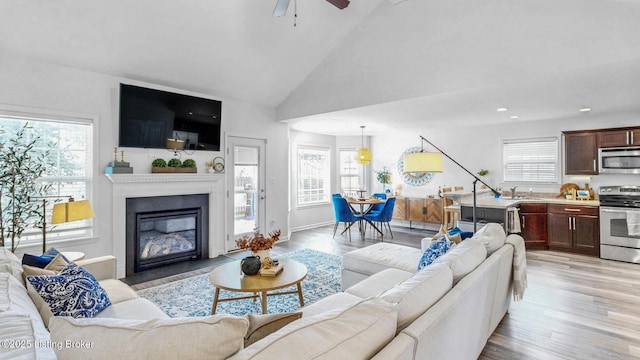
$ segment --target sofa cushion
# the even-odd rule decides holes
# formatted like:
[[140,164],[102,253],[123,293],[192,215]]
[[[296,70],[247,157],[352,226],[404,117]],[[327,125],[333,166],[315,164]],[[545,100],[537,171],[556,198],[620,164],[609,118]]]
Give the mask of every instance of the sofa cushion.
[[417,266],[417,270],[420,270],[426,266],[432,264],[434,260],[443,255],[453,247],[456,243],[447,239],[446,235],[442,235],[439,239],[433,241],[425,251],[419,261]]
[[34,347],[24,346],[18,349],[0,346],[0,359],[12,359],[16,358],[33,359],[45,359],[56,358],[51,348],[35,347],[35,340],[40,344],[43,344],[50,340],[49,335],[34,304],[31,300],[23,284],[9,273],[0,273],[0,318],[0,341],[5,340],[19,341],[30,340]]
[[168,316],[152,302],[142,297],[138,297],[133,299],[114,303],[96,315],[95,318],[112,318],[121,319],[144,320],[149,320],[157,318],[167,318]]
[[22,265],[23,271],[23,275],[26,279],[26,276],[35,275],[35,276],[44,275],[55,275],[59,272],[52,270],[50,270],[29,265],[24,264]]
[[506,240],[506,234],[503,227],[496,223],[489,223],[481,229],[469,239],[465,241],[475,241],[483,244],[487,251],[487,256],[491,255],[494,252],[498,249],[503,246]]
[[27,276],[27,280],[37,293],[46,303],[54,316],[92,317],[110,305],[112,305],[106,293],[95,278],[87,271],[78,265],[71,263],[64,268],[58,275],[46,276]]
[[363,298],[344,292],[339,292],[326,297],[321,299],[309,305],[305,305],[301,310],[303,313],[303,317],[308,317],[318,315],[328,311],[343,307],[360,302]]
[[393,268],[389,268],[376,273],[345,290],[345,292],[356,296],[363,299],[377,296],[385,291],[410,278],[414,273]]
[[125,301],[133,299],[140,297],[133,289],[126,284],[119,280],[115,279],[106,279],[99,281],[100,286],[105,290],[112,305]]
[[0,344],[0,359],[56,359],[50,340],[49,334],[44,327],[38,317],[34,318],[26,313],[10,311],[0,313]]
[[0,272],[9,273],[17,279],[24,284],[24,280],[22,277],[22,272],[23,272],[20,260],[11,251],[4,247],[0,247]]
[[487,254],[485,246],[478,242],[474,242],[467,240],[463,241],[444,255],[435,260],[432,264],[440,263],[444,263],[448,265],[453,275],[453,283],[456,284],[461,279],[472,271],[486,259]]
[[293,322],[276,332],[257,342],[230,358],[234,360],[245,359],[325,359],[330,360],[344,358],[344,354],[349,354],[349,359],[353,360],[362,359],[370,359],[395,336],[396,324],[396,314],[391,305],[379,299],[374,298],[362,300],[354,304],[317,315],[303,318]]
[[61,272],[70,262],[60,253],[54,256],[54,257],[49,264],[46,265],[44,269],[59,272]]
[[402,330],[427,310],[451,289],[453,282],[453,275],[449,267],[445,264],[432,264],[417,273],[410,278],[379,295],[379,298],[395,305],[395,309],[398,313],[397,323],[398,332]]
[[423,253],[418,249],[406,246],[384,243],[376,243],[376,244],[352,251],[343,255],[342,262],[342,267],[346,269],[364,274],[373,274],[390,267],[415,273],[417,264]]
[[220,314],[203,317],[168,318],[148,320],[125,320],[105,318],[93,318],[75,319],[67,317],[52,317],[50,324],[51,338],[53,342],[67,342],[91,345],[84,347],[54,349],[59,359],[219,359],[225,359],[242,349],[245,334],[250,322],[243,317]]
[[52,260],[54,258],[47,256],[42,256],[27,254],[23,254],[22,261],[22,265],[27,265],[39,268],[43,268],[49,264]]
[[247,347],[294,321],[299,319],[303,316],[302,312],[289,312],[287,313],[261,314],[248,314],[246,316],[249,321],[249,327],[244,338],[244,347]]

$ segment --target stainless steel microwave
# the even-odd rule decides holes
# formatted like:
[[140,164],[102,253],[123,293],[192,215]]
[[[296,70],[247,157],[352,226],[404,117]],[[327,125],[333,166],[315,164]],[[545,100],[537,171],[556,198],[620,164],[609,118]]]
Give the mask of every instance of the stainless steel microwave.
[[640,147],[617,147],[615,148],[601,148],[598,150],[599,156],[599,174],[640,174]]

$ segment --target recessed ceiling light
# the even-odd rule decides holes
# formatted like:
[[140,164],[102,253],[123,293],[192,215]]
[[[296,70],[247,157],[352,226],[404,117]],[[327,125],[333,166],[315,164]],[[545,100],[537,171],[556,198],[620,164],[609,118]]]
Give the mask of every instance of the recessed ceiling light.
[[584,107],[578,110],[581,112],[588,112],[592,111],[592,109],[588,107]]
[[519,116],[517,115],[514,115],[510,116],[510,119],[519,119]]
[[507,111],[509,109],[507,108],[501,107],[503,108],[497,108],[496,111],[501,112]]

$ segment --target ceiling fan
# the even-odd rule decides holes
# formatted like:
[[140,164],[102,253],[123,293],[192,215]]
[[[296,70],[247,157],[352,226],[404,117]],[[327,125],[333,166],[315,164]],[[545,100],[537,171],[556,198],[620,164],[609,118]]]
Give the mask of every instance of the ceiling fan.
[[[286,13],[290,0],[278,0],[275,8],[273,14],[273,16],[284,16]],[[328,2],[337,7],[337,8],[342,10],[348,6],[350,2],[349,0],[327,0]]]

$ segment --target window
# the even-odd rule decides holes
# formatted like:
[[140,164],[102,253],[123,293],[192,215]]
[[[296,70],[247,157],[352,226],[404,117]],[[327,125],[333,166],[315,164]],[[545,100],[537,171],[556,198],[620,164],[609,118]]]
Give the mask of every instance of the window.
[[503,140],[503,156],[504,178],[504,182],[520,182],[551,183],[558,182],[559,176],[558,151],[558,143],[557,138],[541,138],[537,139],[529,139],[507,140]]
[[[66,201],[70,195],[75,199],[88,199],[90,192],[90,181],[92,170],[92,119],[64,118],[57,116],[29,115],[21,114],[17,116],[13,113],[0,111],[0,128],[4,129],[3,140],[6,146],[10,137],[15,134],[26,124],[30,127],[29,136],[40,137],[33,151],[45,152],[49,148],[49,163],[54,164],[45,171],[43,176],[36,180],[43,185],[51,185],[45,194],[34,194],[34,196],[45,196],[46,209],[45,214],[45,219],[50,222],[53,204],[58,201]],[[47,224],[47,240],[66,239],[90,236],[91,232],[91,220],[83,220],[51,226]],[[42,242],[42,229],[34,224],[39,221],[39,216],[34,216],[33,221],[34,225],[23,232],[19,246]],[[7,200],[3,197],[2,202],[3,208]],[[41,203],[44,199],[32,199]]]
[[348,196],[356,197],[358,196],[357,191],[363,182],[360,179],[359,169],[358,164],[355,160],[356,151],[352,149],[347,151],[343,149],[339,151],[339,160],[340,192]]
[[297,185],[297,205],[300,206],[329,203],[330,199],[330,164],[329,149],[327,148],[300,146],[297,150],[297,174],[298,178]]

